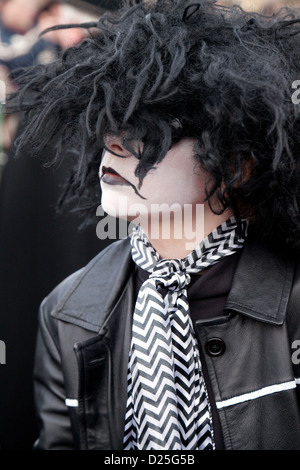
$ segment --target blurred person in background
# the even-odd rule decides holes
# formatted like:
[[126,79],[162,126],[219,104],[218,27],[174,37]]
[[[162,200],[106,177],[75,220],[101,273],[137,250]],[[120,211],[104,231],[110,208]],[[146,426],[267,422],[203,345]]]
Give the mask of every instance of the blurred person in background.
[[[92,14],[65,3],[51,0],[1,0],[0,7],[0,79],[6,83],[7,92],[10,93],[16,84],[12,83],[9,77],[10,73],[16,68],[29,66],[35,63],[47,63],[53,61],[62,50],[81,41],[86,34],[82,28],[75,28],[67,32],[59,30],[40,36],[45,29],[55,25],[69,23],[77,23],[90,20],[94,18]],[[15,115],[5,117],[2,123],[2,151],[8,151],[18,127],[18,119]]]
[[[49,0],[1,0],[0,5],[0,79],[6,84],[7,92],[11,92],[14,85],[10,81],[9,76],[10,72],[16,67],[30,65],[36,62],[40,53],[44,51],[54,50],[54,44],[38,38],[39,32],[37,26],[38,18],[40,11],[49,5]],[[18,116],[5,116],[2,122],[2,166],[5,162],[6,153],[12,142],[18,126]],[[54,53],[49,59],[54,60]]]
[[263,14],[267,16],[273,16],[273,14],[281,8],[287,7],[294,8],[298,8],[300,5],[300,0],[235,0],[222,0],[221,4],[230,6],[231,5],[238,5],[246,11],[253,12],[258,12]]

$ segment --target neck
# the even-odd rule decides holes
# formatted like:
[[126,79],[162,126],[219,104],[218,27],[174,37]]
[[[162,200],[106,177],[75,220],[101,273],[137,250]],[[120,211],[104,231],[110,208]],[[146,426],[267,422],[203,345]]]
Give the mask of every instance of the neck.
[[146,234],[151,244],[156,251],[162,258],[171,259],[183,259],[201,243],[213,230],[233,215],[229,210],[220,215],[213,214],[207,205],[199,205],[192,208],[190,214],[183,210],[181,213],[165,214],[159,214],[156,220],[148,220],[146,225],[140,224]]

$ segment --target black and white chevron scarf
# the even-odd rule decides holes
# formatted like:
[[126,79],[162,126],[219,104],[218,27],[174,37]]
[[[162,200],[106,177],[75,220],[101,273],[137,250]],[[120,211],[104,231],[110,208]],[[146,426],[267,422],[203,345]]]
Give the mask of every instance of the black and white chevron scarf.
[[[242,221],[242,234],[238,235],[236,219],[231,218],[216,229],[193,251],[184,259],[162,259],[153,248],[144,232],[139,226],[131,233],[132,258],[136,264],[150,273],[149,277],[140,288],[133,316],[132,337],[128,368],[128,396],[125,420],[124,449],[147,450],[191,450],[214,449],[214,443],[210,407],[201,368],[198,346],[189,312],[187,286],[191,279],[190,274],[197,273],[207,267],[218,262],[221,258],[232,254],[243,246],[248,226],[246,219]],[[161,287],[166,289],[162,295]]]

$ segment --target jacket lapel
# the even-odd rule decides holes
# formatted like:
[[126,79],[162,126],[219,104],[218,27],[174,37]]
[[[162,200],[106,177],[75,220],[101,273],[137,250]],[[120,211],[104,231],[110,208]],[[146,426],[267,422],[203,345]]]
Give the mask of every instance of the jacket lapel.
[[131,257],[129,238],[115,242],[96,256],[87,266],[78,273],[73,283],[51,313],[52,317],[75,324],[91,331],[99,333],[102,328],[109,317],[125,287],[132,272],[133,263]]
[[79,382],[79,413],[82,424],[80,431],[85,434],[80,437],[84,447],[89,450],[95,450],[122,449],[125,421],[125,416],[127,397],[127,370],[131,335],[133,303],[134,299],[133,292],[134,283],[131,275],[118,301],[108,316],[99,333],[88,340],[75,344],[75,350],[78,360]]
[[283,323],[285,318],[292,287],[295,268],[295,264],[290,252],[276,252],[269,248],[258,243],[249,236],[242,253],[233,279],[233,283],[224,309],[246,315],[257,320],[279,325]]

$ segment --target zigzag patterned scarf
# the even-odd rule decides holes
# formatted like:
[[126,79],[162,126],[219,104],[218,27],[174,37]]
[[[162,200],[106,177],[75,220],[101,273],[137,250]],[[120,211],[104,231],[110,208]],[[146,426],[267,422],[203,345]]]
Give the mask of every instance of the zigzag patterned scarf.
[[[190,274],[197,273],[241,248],[245,239],[248,225],[246,220],[242,220],[242,234],[238,236],[236,219],[231,218],[216,229],[192,252],[184,259],[161,259],[140,227],[131,233],[132,257],[135,263],[150,273],[149,277],[140,288],[133,316],[132,337],[128,368],[128,396],[125,420],[124,449],[147,450],[191,450],[214,449],[213,432],[210,407],[201,368],[198,346],[189,312],[187,286],[191,279]],[[161,287],[167,290],[162,295]]]

